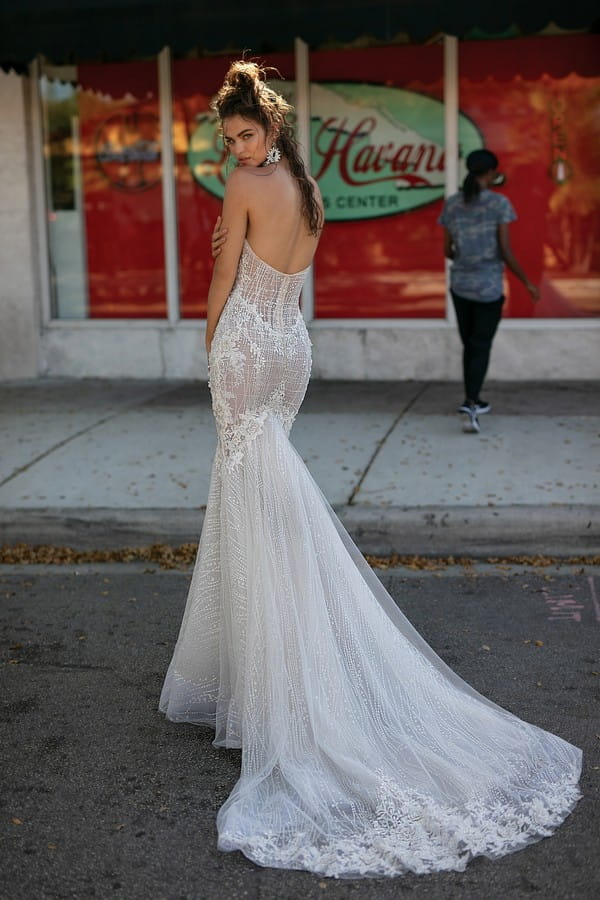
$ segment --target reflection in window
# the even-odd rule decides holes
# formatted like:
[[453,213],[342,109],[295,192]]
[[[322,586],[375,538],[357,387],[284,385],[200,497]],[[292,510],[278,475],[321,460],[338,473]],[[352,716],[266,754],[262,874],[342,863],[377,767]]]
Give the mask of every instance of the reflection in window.
[[166,303],[157,64],[153,61],[106,65],[82,65],[78,67],[44,67],[40,85],[43,114],[52,301],[52,315],[56,318],[166,318]]
[[88,313],[85,250],[85,228],[79,142],[79,109],[74,67],[51,68],[46,66],[40,83],[43,117],[50,262],[52,316],[56,318],[86,319]]

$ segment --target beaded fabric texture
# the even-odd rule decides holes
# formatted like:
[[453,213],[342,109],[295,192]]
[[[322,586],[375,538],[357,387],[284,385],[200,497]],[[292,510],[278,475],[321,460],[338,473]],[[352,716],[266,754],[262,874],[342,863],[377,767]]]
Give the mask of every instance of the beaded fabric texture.
[[202,536],[180,633],[161,696],[160,709],[173,721],[208,725],[215,729],[215,746],[242,748],[241,777],[216,817],[221,850],[239,850],[262,866],[303,869],[335,877],[383,876],[463,869],[474,856],[500,857],[552,833],[577,803],[582,752],[562,739],[524,722],[480,695],[447,667],[397,608],[339,522],[287,437],[303,398],[310,373],[310,343],[298,303],[305,272],[285,275],[263,262],[245,242],[236,281],[217,326],[210,355],[210,384],[219,439]]

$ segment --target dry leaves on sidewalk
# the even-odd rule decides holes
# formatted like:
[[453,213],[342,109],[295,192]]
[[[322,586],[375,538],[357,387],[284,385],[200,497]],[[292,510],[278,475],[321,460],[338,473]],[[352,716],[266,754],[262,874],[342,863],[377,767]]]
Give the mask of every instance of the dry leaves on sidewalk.
[[[37,564],[48,565],[71,565],[116,562],[133,562],[138,561],[154,563],[165,569],[187,568],[193,565],[197,551],[197,543],[191,542],[176,546],[160,543],[144,546],[107,549],[78,550],[70,547],[47,545],[31,545],[23,543],[0,546],[0,564],[27,565]],[[562,558],[538,555],[530,556],[490,557],[482,559],[467,557],[434,557],[394,554],[387,556],[368,555],[364,556],[371,567],[382,569],[401,567],[411,570],[438,571],[450,566],[461,566],[468,570],[478,562],[496,565],[501,570],[503,566],[517,565],[541,568],[557,565],[600,565],[600,556],[577,556]]]

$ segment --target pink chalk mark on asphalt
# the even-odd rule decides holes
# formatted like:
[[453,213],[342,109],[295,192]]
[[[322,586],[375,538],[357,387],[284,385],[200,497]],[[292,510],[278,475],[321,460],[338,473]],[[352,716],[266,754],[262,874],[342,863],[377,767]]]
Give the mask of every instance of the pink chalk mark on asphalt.
[[572,594],[567,594],[553,595],[544,588],[542,592],[548,609],[550,613],[549,620],[573,620],[581,623],[581,611],[585,608],[584,604],[578,604]]

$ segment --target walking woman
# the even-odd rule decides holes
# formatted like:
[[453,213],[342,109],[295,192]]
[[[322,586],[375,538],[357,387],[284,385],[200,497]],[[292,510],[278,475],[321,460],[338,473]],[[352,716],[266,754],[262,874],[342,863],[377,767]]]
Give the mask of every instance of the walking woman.
[[539,299],[539,290],[527,277],[511,250],[508,227],[517,217],[511,202],[504,196],[489,190],[499,180],[497,157],[486,148],[470,152],[466,161],[468,173],[461,190],[446,200],[439,222],[444,228],[444,248],[446,257],[452,260],[451,275],[451,291],[460,335],[463,346],[463,370],[465,399],[458,411],[466,416],[463,431],[476,434],[480,429],[478,416],[491,411],[491,405],[480,397],[480,393],[488,368],[492,342],[502,315],[504,263],[523,282],[535,302]]

